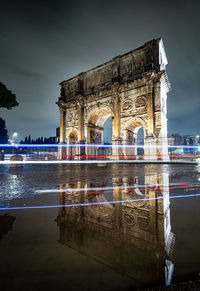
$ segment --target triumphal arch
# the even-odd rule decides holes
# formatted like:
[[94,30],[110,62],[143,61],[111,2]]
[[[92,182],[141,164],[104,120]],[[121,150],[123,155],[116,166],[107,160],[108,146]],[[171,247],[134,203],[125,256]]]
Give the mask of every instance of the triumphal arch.
[[[61,94],[58,100],[57,104],[60,110],[60,143],[71,144],[101,144],[103,141],[104,122],[111,117],[112,125],[112,156],[118,157],[121,156],[125,157],[130,155],[131,149],[125,146],[137,143],[137,132],[142,126],[144,133],[144,158],[148,159],[155,158],[168,159],[167,138],[167,96],[170,86],[166,72],[167,59],[162,39],[151,40],[140,47],[123,55],[116,56],[111,60],[105,63],[60,83],[61,87]],[[76,148],[76,156],[88,155],[88,148],[80,147],[77,154]],[[70,155],[68,146],[66,149],[65,156]],[[116,145],[124,145],[117,148]]]

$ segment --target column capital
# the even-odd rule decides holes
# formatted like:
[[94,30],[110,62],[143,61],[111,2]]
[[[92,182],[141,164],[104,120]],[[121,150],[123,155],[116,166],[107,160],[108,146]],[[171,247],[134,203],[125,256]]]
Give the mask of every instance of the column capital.
[[61,107],[59,107],[60,114],[64,114],[65,110],[65,108]]

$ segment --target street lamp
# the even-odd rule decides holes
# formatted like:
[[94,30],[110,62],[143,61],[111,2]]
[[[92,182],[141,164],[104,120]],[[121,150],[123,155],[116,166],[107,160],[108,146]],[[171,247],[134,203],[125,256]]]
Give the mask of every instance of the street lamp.
[[[13,145],[15,145],[15,142],[17,145],[17,139],[16,141],[18,134],[17,132],[14,132],[12,136],[12,141]],[[13,154],[16,154],[17,152],[17,146],[15,149],[15,146],[13,146]]]
[[13,142],[15,145],[15,138],[17,138],[18,134],[19,133],[15,132],[13,134]]

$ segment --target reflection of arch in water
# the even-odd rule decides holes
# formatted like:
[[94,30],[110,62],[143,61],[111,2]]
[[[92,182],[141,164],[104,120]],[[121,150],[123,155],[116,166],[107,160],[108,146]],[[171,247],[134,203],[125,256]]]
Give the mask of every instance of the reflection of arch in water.
[[[150,199],[144,201],[119,203],[111,205],[110,204],[81,207],[66,208],[64,216],[60,208],[57,220],[60,231],[60,242],[69,246],[113,268],[117,271],[121,273],[132,277],[142,284],[152,284],[152,279],[159,284],[163,284],[164,280],[170,284],[173,268],[170,255],[173,239],[173,234],[171,233],[169,199],[169,179],[167,174],[148,173],[145,177],[145,183],[156,187],[145,191],[142,197]],[[126,193],[120,191],[120,187],[124,186],[128,188],[130,182],[136,181],[143,184],[143,182],[134,177],[129,180],[125,177],[119,177],[115,176],[113,179],[113,199],[119,200],[134,199],[142,196],[132,191]],[[84,195],[80,196],[77,192],[70,196],[66,196],[72,203],[79,200],[86,203],[93,202],[106,202],[105,196],[98,195],[87,192],[91,185],[85,184],[80,184],[80,187],[85,187]],[[158,184],[163,186],[164,188],[157,187]],[[160,196],[164,199],[155,199]],[[87,246],[90,241],[90,247]]]

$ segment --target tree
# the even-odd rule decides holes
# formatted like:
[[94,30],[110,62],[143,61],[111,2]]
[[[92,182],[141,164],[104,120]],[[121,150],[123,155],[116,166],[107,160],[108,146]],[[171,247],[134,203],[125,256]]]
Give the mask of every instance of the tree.
[[0,144],[7,144],[8,142],[8,133],[6,128],[5,121],[4,119],[0,118]]
[[14,94],[9,90],[7,88],[4,84],[0,82],[0,107],[2,107],[8,109],[12,109],[14,107],[19,105],[17,101],[16,100],[16,95]]

